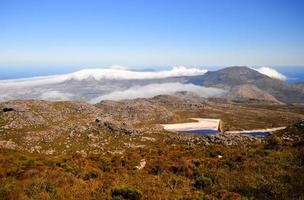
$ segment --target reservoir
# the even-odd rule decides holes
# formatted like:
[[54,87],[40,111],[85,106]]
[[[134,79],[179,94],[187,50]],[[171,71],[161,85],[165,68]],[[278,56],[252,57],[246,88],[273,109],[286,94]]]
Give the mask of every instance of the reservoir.
[[256,136],[262,137],[265,137],[271,135],[270,132],[244,132],[239,134],[243,135]]
[[[181,123],[169,124],[161,124],[164,128],[165,130],[188,134],[202,134],[207,135],[212,134],[216,134],[220,133],[220,119],[198,118],[190,118],[196,122]],[[286,127],[277,127],[275,128],[257,129],[253,130],[249,130],[229,131],[225,131],[224,135],[225,134],[238,134],[246,136],[248,136],[265,137],[270,135],[275,131],[281,130],[285,128]]]
[[191,119],[196,121],[194,122],[185,123],[167,124],[162,124],[165,130],[178,132],[182,133],[193,134],[215,134],[219,133],[219,129],[220,119],[199,118],[192,118]]

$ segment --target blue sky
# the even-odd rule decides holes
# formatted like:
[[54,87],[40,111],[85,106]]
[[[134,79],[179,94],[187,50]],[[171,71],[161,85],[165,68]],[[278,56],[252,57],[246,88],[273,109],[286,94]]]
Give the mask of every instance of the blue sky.
[[0,0],[0,68],[5,69],[14,68],[24,70],[37,68],[48,70],[52,68],[64,71],[68,68],[79,67],[94,67],[114,65],[137,66],[161,66],[182,65],[191,66],[268,65],[272,66],[279,65],[304,65],[304,1],[299,0],[140,0],[28,0]]

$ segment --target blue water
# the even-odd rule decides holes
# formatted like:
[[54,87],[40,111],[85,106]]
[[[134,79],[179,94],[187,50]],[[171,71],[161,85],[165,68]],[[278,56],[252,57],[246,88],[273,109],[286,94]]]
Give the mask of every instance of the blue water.
[[261,137],[265,137],[270,135],[270,133],[268,132],[249,132],[247,133],[241,133],[241,135],[257,136]]
[[[183,131],[179,131],[180,133],[193,134],[203,134],[207,135],[212,134],[217,134],[220,132],[216,130],[212,130],[204,129],[202,130],[195,130]],[[265,137],[270,135],[270,133],[268,132],[243,132],[245,133],[241,133],[241,135],[245,135],[261,137]]]
[[272,67],[275,69],[279,72],[283,74],[287,77],[287,82],[289,83],[293,83],[304,82],[304,66],[287,66],[287,67],[282,66],[278,66],[276,67]]
[[206,130],[194,130],[184,131],[180,131],[181,133],[194,134],[215,134],[220,133],[216,130],[210,130],[204,129]]

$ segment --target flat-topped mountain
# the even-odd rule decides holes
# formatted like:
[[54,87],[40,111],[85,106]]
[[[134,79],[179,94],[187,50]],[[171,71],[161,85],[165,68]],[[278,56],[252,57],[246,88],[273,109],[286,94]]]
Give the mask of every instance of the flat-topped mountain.
[[226,85],[231,87],[244,84],[256,83],[257,82],[266,80],[277,81],[279,80],[273,79],[254,70],[247,67],[229,67],[213,72],[208,72],[202,76],[202,84],[205,85],[215,85],[219,84]]
[[278,79],[272,78],[261,73],[253,69],[246,67],[228,67],[217,71],[207,72],[206,74],[199,76],[186,77],[186,82],[191,83],[200,84],[205,86],[212,87],[222,88],[228,90],[229,92],[227,96],[231,98],[236,98],[253,99],[264,100],[277,103],[279,102],[288,103],[297,103],[304,102],[304,94],[301,86],[294,86],[283,81]]

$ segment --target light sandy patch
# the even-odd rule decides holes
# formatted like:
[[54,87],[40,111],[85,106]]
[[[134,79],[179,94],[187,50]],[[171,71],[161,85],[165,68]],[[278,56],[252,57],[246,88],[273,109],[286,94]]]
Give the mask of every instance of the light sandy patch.
[[168,124],[162,124],[165,130],[172,131],[181,131],[200,130],[218,130],[219,128],[220,119],[216,119],[198,118],[190,118],[197,121],[197,122],[184,123]]

